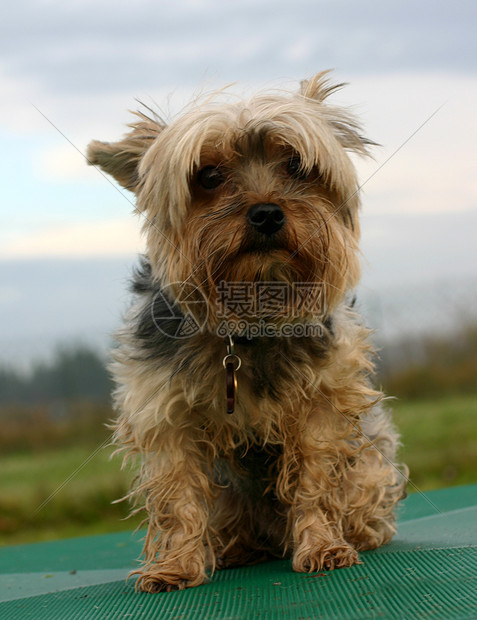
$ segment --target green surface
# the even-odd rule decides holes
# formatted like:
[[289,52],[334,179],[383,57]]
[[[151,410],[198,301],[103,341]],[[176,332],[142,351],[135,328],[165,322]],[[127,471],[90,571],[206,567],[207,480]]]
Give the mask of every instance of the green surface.
[[410,496],[401,507],[399,533],[392,543],[376,551],[361,554],[362,564],[351,568],[315,574],[295,574],[286,560],[218,572],[208,584],[187,591],[155,594],[134,593],[134,580],[124,581],[140,552],[140,536],[123,533],[4,548],[0,550],[0,619],[9,619],[166,618],[189,619],[316,618],[477,618],[477,486],[467,486]]

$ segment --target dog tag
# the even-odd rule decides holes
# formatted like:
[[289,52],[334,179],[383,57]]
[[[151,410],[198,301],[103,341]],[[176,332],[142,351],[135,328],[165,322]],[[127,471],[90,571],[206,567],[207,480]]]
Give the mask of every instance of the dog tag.
[[223,365],[226,371],[226,396],[227,414],[231,414],[234,413],[235,407],[237,387],[236,371],[241,367],[241,359],[234,353],[234,344],[232,336],[228,335],[227,354],[223,360]]
[[235,401],[237,385],[237,380],[235,374],[234,362],[228,362],[226,365],[226,388],[227,410],[227,414],[233,414],[235,407]]

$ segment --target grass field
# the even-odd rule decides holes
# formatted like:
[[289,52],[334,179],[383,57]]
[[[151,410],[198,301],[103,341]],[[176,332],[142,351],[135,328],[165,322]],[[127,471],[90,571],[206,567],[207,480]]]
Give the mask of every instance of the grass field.
[[121,461],[119,457],[111,460],[112,448],[89,445],[81,445],[74,448],[59,448],[32,454],[24,453],[11,454],[1,459],[0,478],[0,544],[10,544],[100,533],[134,528],[138,523],[138,519],[124,521],[129,511],[128,503],[111,504],[113,501],[126,495],[133,473],[120,470]]
[[[394,420],[402,435],[403,446],[401,450],[402,459],[409,465],[411,481],[422,490],[429,490],[446,486],[455,486],[464,484],[477,483],[477,395],[465,395],[410,402],[402,401],[394,401],[392,405],[394,412]],[[409,492],[416,490],[410,485]]]
[[[128,502],[110,503],[126,493],[133,473],[120,470],[121,460],[119,456],[110,461],[111,447],[99,448],[101,444],[84,443],[71,447],[8,454],[0,458],[0,544],[11,544],[93,534],[134,528],[141,519],[124,520],[128,512]],[[411,472],[410,492],[477,482],[477,395],[440,398],[412,402],[396,401],[392,403],[395,421],[402,434],[403,445],[400,458],[409,465]]]

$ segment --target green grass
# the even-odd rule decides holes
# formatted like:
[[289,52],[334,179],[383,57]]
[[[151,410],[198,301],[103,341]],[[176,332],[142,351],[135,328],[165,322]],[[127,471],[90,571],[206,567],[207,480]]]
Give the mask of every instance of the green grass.
[[0,544],[12,544],[99,533],[124,529],[134,529],[138,523],[138,518],[125,521],[129,511],[128,501],[113,505],[112,502],[126,494],[131,482],[132,473],[120,470],[121,457],[111,458],[112,449],[108,447],[96,451],[98,446],[80,446],[72,448],[61,448],[33,453],[14,453],[1,458],[0,469]]
[[[463,484],[477,483],[477,395],[464,395],[414,401],[395,401],[392,406],[394,413],[394,420],[402,435],[403,448],[400,452],[402,460],[409,465],[411,481],[421,490],[429,490],[446,486],[455,486]],[[417,490],[410,485],[409,491]]]
[[[110,459],[112,449],[108,447],[96,451],[101,440],[97,445],[89,444],[10,453],[0,458],[0,544],[12,544],[116,531],[123,529],[134,529],[139,523],[139,518],[124,520],[129,511],[128,503],[112,504],[114,500],[125,495],[131,483],[132,473],[120,470],[121,456]],[[403,447],[400,458],[409,465],[413,484],[421,491],[442,487],[477,482],[477,395],[439,398],[411,402],[396,401],[392,404],[395,422],[402,434]],[[417,490],[410,484],[409,492]]]

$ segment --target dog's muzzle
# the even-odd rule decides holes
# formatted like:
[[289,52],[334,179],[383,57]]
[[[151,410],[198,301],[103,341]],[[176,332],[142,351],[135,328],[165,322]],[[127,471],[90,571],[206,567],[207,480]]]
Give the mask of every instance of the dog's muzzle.
[[261,203],[251,206],[247,213],[247,220],[257,232],[270,236],[279,231],[284,226],[285,220],[285,215],[282,209],[278,205],[271,203]]

